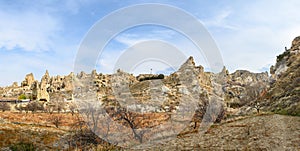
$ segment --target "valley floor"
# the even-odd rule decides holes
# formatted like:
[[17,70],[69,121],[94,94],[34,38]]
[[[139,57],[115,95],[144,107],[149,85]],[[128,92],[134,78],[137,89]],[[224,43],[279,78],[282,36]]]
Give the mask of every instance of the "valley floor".
[[296,117],[280,115],[275,114],[273,115],[257,115],[243,119],[227,123],[212,126],[206,133],[201,135],[197,133],[188,134],[171,141],[157,145],[156,147],[151,149],[152,150],[162,149],[163,150],[281,150],[279,151],[288,150],[300,150],[300,117]]
[[[175,139],[170,141],[160,143],[148,148],[143,148],[146,150],[281,150],[300,150],[300,117],[272,114],[266,115],[255,115],[214,125],[209,128],[204,134],[190,133],[179,136]],[[31,113],[27,115],[19,113],[1,112],[0,115],[0,150],[4,150],[12,146],[21,142],[32,143],[38,148],[47,150],[58,149],[57,147],[61,147],[67,150],[68,146],[60,146],[68,144],[59,144],[61,138],[68,134],[68,130],[74,117],[70,114],[62,114],[66,122],[57,128],[46,119],[50,116],[54,116],[44,113],[37,113],[33,115]]]

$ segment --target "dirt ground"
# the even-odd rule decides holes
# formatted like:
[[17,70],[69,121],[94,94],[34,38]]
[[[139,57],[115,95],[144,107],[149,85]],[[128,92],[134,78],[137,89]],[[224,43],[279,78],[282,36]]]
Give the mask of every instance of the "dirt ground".
[[[268,115],[255,115],[226,121],[220,124],[214,124],[204,133],[193,132],[178,136],[177,138],[169,141],[159,143],[155,145],[136,147],[145,150],[281,150],[300,150],[300,117],[287,116],[274,114]],[[57,143],[68,134],[70,128],[77,118],[69,113],[52,114],[46,113],[28,113],[28,114],[16,112],[0,112],[0,151],[10,146],[19,142],[34,142],[37,147],[46,150],[59,149]],[[58,129],[49,119],[54,116],[62,116],[62,122]]]
[[227,123],[223,123],[219,125],[214,125],[207,131],[203,134],[197,133],[193,133],[182,136],[174,140],[167,142],[161,143],[157,145],[153,148],[148,148],[148,150],[216,150],[279,150],[277,151],[291,150],[300,151],[300,117],[287,116],[274,114],[275,115],[258,115],[239,120],[233,121]]

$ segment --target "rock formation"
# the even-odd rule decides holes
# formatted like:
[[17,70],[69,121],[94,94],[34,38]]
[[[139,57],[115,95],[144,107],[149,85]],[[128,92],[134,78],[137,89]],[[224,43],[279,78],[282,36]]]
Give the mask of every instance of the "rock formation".
[[94,96],[101,101],[116,100],[124,103],[137,102],[142,106],[142,104],[148,104],[147,111],[156,112],[173,111],[177,109],[181,102],[183,97],[189,96],[183,99],[199,98],[204,96],[208,99],[213,97],[218,98],[229,108],[239,108],[246,107],[251,108],[252,104],[262,103],[264,109],[276,112],[288,112],[288,114],[300,114],[299,98],[300,94],[299,92],[300,88],[299,84],[300,66],[300,36],[293,40],[291,48],[286,50],[283,54],[277,56],[277,61],[276,65],[271,67],[270,71],[271,75],[270,78],[267,72],[258,73],[254,73],[244,70],[238,70],[230,74],[225,67],[220,73],[205,72],[203,66],[196,66],[193,57],[188,58],[186,62],[175,72],[169,75],[151,74],[142,74],[136,77],[133,75],[119,70],[114,74],[107,74],[97,73],[95,69],[89,73],[81,72],[77,74],[71,73],[65,76],[50,76],[47,70],[40,82],[35,80],[32,73],[26,75],[20,86],[15,83],[11,86],[0,89],[0,96],[8,98],[17,98],[19,95],[24,94],[34,100],[38,100],[51,101],[58,98],[61,100],[73,100],[73,93],[75,98],[80,97]]
[[50,84],[49,85],[50,77],[48,71],[48,69],[45,74],[42,78],[40,84],[38,92],[38,96],[37,99],[40,100],[49,101],[50,99],[48,98],[50,98],[49,94],[47,90]]
[[[291,48],[287,50],[282,54],[277,57],[277,61],[275,66],[271,67],[271,74],[274,79],[271,85],[269,92],[264,97],[265,101],[264,103],[266,109],[275,112],[284,114],[295,115],[300,115],[300,37],[297,37],[293,40]],[[282,66],[284,66],[284,70],[282,70]]]
[[[51,101],[51,98],[58,98],[59,94],[63,95],[62,100],[72,100],[73,89],[77,90],[81,93],[90,91],[94,91],[96,96],[101,100],[104,98],[118,98],[124,97],[128,100],[133,99],[144,103],[150,100],[158,103],[160,109],[157,108],[152,110],[158,110],[162,109],[173,110],[177,108],[183,95],[190,95],[196,91],[206,96],[217,95],[224,98],[225,102],[230,103],[240,103],[240,106],[247,103],[243,97],[247,96],[246,88],[256,83],[263,83],[263,89],[265,88],[268,82],[268,77],[267,73],[253,73],[241,70],[230,74],[225,67],[220,73],[216,74],[209,72],[205,72],[203,66],[196,66],[193,57],[190,57],[180,68],[178,71],[168,76],[156,74],[142,74],[136,77],[131,74],[119,70],[116,74],[109,75],[99,74],[94,70],[89,74],[82,72],[75,76],[73,72],[66,76],[50,76],[48,71],[46,71],[40,82],[33,79],[33,74],[26,75],[25,79],[22,83],[21,87],[14,89],[23,89],[14,95],[16,97],[21,94],[26,92],[29,98],[37,100]],[[78,83],[76,88],[73,87],[74,81]],[[196,98],[199,96],[192,96]],[[218,81],[213,81],[214,79]]]
[[28,86],[32,86],[30,85],[35,81],[34,77],[32,73],[28,74],[27,74],[25,78],[25,79],[21,84],[22,87]]

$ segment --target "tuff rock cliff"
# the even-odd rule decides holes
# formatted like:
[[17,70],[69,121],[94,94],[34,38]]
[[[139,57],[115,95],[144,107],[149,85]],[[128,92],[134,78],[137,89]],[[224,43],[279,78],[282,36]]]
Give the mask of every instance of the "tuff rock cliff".
[[271,67],[270,71],[272,79],[272,83],[268,92],[264,98],[264,105],[267,110],[283,114],[296,115],[300,116],[300,37],[296,37],[292,42],[291,48],[286,50],[283,54],[277,56],[277,60],[276,65]]
[[[175,101],[183,94],[189,94],[193,91],[196,90],[207,95],[215,94],[227,98],[225,99],[228,103],[235,102],[239,103],[246,95],[247,97],[246,87],[259,83],[263,84],[263,88],[267,87],[268,79],[268,73],[252,73],[248,71],[244,71],[240,70],[230,74],[225,67],[221,73],[216,74],[209,72],[205,72],[203,66],[196,66],[192,57],[190,57],[180,68],[178,71],[168,76],[164,76],[160,79],[156,79],[158,75],[153,75],[154,79],[141,81],[141,75],[135,77],[134,75],[126,73],[120,70],[116,73],[111,75],[107,74],[98,73],[94,70],[89,74],[82,72],[76,75],[76,76],[72,73],[66,76],[54,76],[50,77],[48,70],[46,72],[40,81],[35,80],[32,73],[27,75],[21,85],[20,87],[15,83],[11,86],[2,88],[1,95],[2,98],[9,97],[16,97],[23,94],[34,100],[38,100],[51,101],[49,96],[53,93],[67,93],[71,96],[73,89],[74,78],[80,81],[85,87],[81,89],[87,89],[87,87],[95,91],[100,98],[108,96],[114,96],[117,90],[123,93],[129,93],[137,99],[140,100],[148,100],[154,98],[157,100],[170,100],[166,102],[174,102],[171,104],[179,104]],[[222,92],[215,93],[217,84],[222,90]],[[212,79],[222,79],[222,82],[213,81]],[[70,97],[65,99],[72,99]]]

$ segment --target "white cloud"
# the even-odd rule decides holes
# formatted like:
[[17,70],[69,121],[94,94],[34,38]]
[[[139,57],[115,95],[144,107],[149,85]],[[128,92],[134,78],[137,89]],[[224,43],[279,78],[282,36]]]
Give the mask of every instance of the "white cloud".
[[[127,32],[119,34],[111,43],[109,43],[104,51],[100,56],[98,65],[100,70],[97,71],[108,73],[112,73],[115,65],[119,57],[126,51],[131,47],[137,47],[137,45],[147,41],[158,40],[158,41],[167,42],[174,47],[176,47],[182,54],[186,56],[186,59],[180,58],[175,66],[178,68],[183,63],[184,63],[189,56],[193,56],[197,65],[201,65],[207,68],[209,68],[204,55],[191,41],[179,33],[175,31],[168,29],[152,29],[154,30],[135,31]],[[169,66],[160,62],[155,63],[155,61],[151,60],[144,63],[140,66],[135,69],[134,73],[136,74],[139,72],[146,72],[147,74],[150,67],[150,62],[154,65],[151,67],[156,69],[152,72],[161,72],[165,70],[169,70]],[[160,52],[162,56],[165,55],[170,57],[174,57],[179,52],[174,51],[174,54],[170,53],[171,54],[164,54],[166,47],[162,47],[161,45],[157,43],[157,46],[147,46],[150,48],[140,48],[147,52],[152,51],[150,52],[156,53]],[[124,44],[124,46],[120,48],[113,48],[114,45],[116,45],[116,42]],[[145,51],[141,54],[136,55],[142,55],[146,53]]]
[[143,41],[152,40],[158,40],[156,39],[166,40],[175,39],[173,38],[177,35],[178,37],[178,33],[175,31],[168,29],[155,29],[155,26],[154,29],[150,31],[147,31],[147,27],[146,30],[137,32],[135,31],[127,33],[122,33],[115,38],[115,40],[127,46],[131,46],[135,44],[139,43]]
[[234,30],[238,29],[238,27],[234,25],[232,25],[229,23],[228,22],[228,17],[232,14],[232,10],[227,9],[225,10],[221,10],[221,12],[219,12],[214,16],[208,19],[203,19],[201,20],[205,26],[210,27],[218,28],[222,28]]
[[[220,8],[219,12],[226,12],[223,14],[217,14],[213,17],[216,21],[209,22],[211,26],[207,26],[210,32],[216,40],[223,55],[225,64],[229,68],[231,72],[238,69],[244,69],[256,72],[260,72],[263,66],[265,70],[267,65],[275,64],[276,56],[284,51],[285,46],[289,48],[293,38],[300,35],[300,18],[296,15],[298,12],[299,1],[291,1],[287,2],[283,1],[252,1],[247,3],[233,4],[229,4],[224,9]],[[233,27],[239,27],[232,30],[220,30],[220,28],[214,28],[218,25],[224,25],[222,24],[236,25]],[[228,7],[230,11],[228,12]]]
[[57,32],[61,29],[60,23],[53,17],[47,14],[42,14],[38,12],[10,12],[0,11],[0,16],[1,20],[0,25],[0,47],[10,50],[17,48],[20,48],[26,51],[50,51],[54,44],[53,41],[56,37]]
[[[93,4],[89,1],[84,0],[76,1],[67,0],[62,2],[58,1],[31,1],[14,4],[2,5],[8,2],[0,2],[0,51],[4,55],[0,55],[1,75],[1,82],[14,81],[19,80],[13,75],[23,78],[27,72],[34,72],[38,76],[43,74],[45,69],[49,69],[50,74],[61,74],[71,72],[77,46],[75,46],[84,34],[82,31],[87,28],[110,11],[137,2],[117,2],[105,1]],[[234,3],[229,1],[217,3],[213,2],[195,1],[186,3],[176,2],[164,2],[167,4],[173,4],[195,14],[200,14],[199,20],[203,21],[206,26],[216,41],[221,51],[225,65],[229,68],[231,72],[237,69],[245,69],[258,72],[267,69],[268,66],[275,63],[276,56],[284,51],[284,47],[290,47],[293,38],[300,35],[300,18],[298,14],[300,3],[298,0],[282,1],[277,0],[273,1],[260,1],[238,2]],[[150,30],[146,29],[131,33],[122,34],[116,37],[115,42],[112,47],[105,50],[100,59],[99,65],[101,72],[111,73],[116,61],[125,49],[140,42],[150,40],[161,40],[166,41],[172,44],[184,53],[187,57],[191,55],[196,59],[196,63],[208,68],[205,58],[199,51],[190,41],[174,31],[166,29]],[[65,25],[75,25],[67,31]],[[94,16],[88,16],[88,11],[95,12]],[[24,58],[23,53],[33,53]],[[123,16],[124,21],[128,21],[128,16]],[[8,52],[12,54],[15,53],[18,55],[8,56]],[[9,49],[14,51],[4,51]]]

